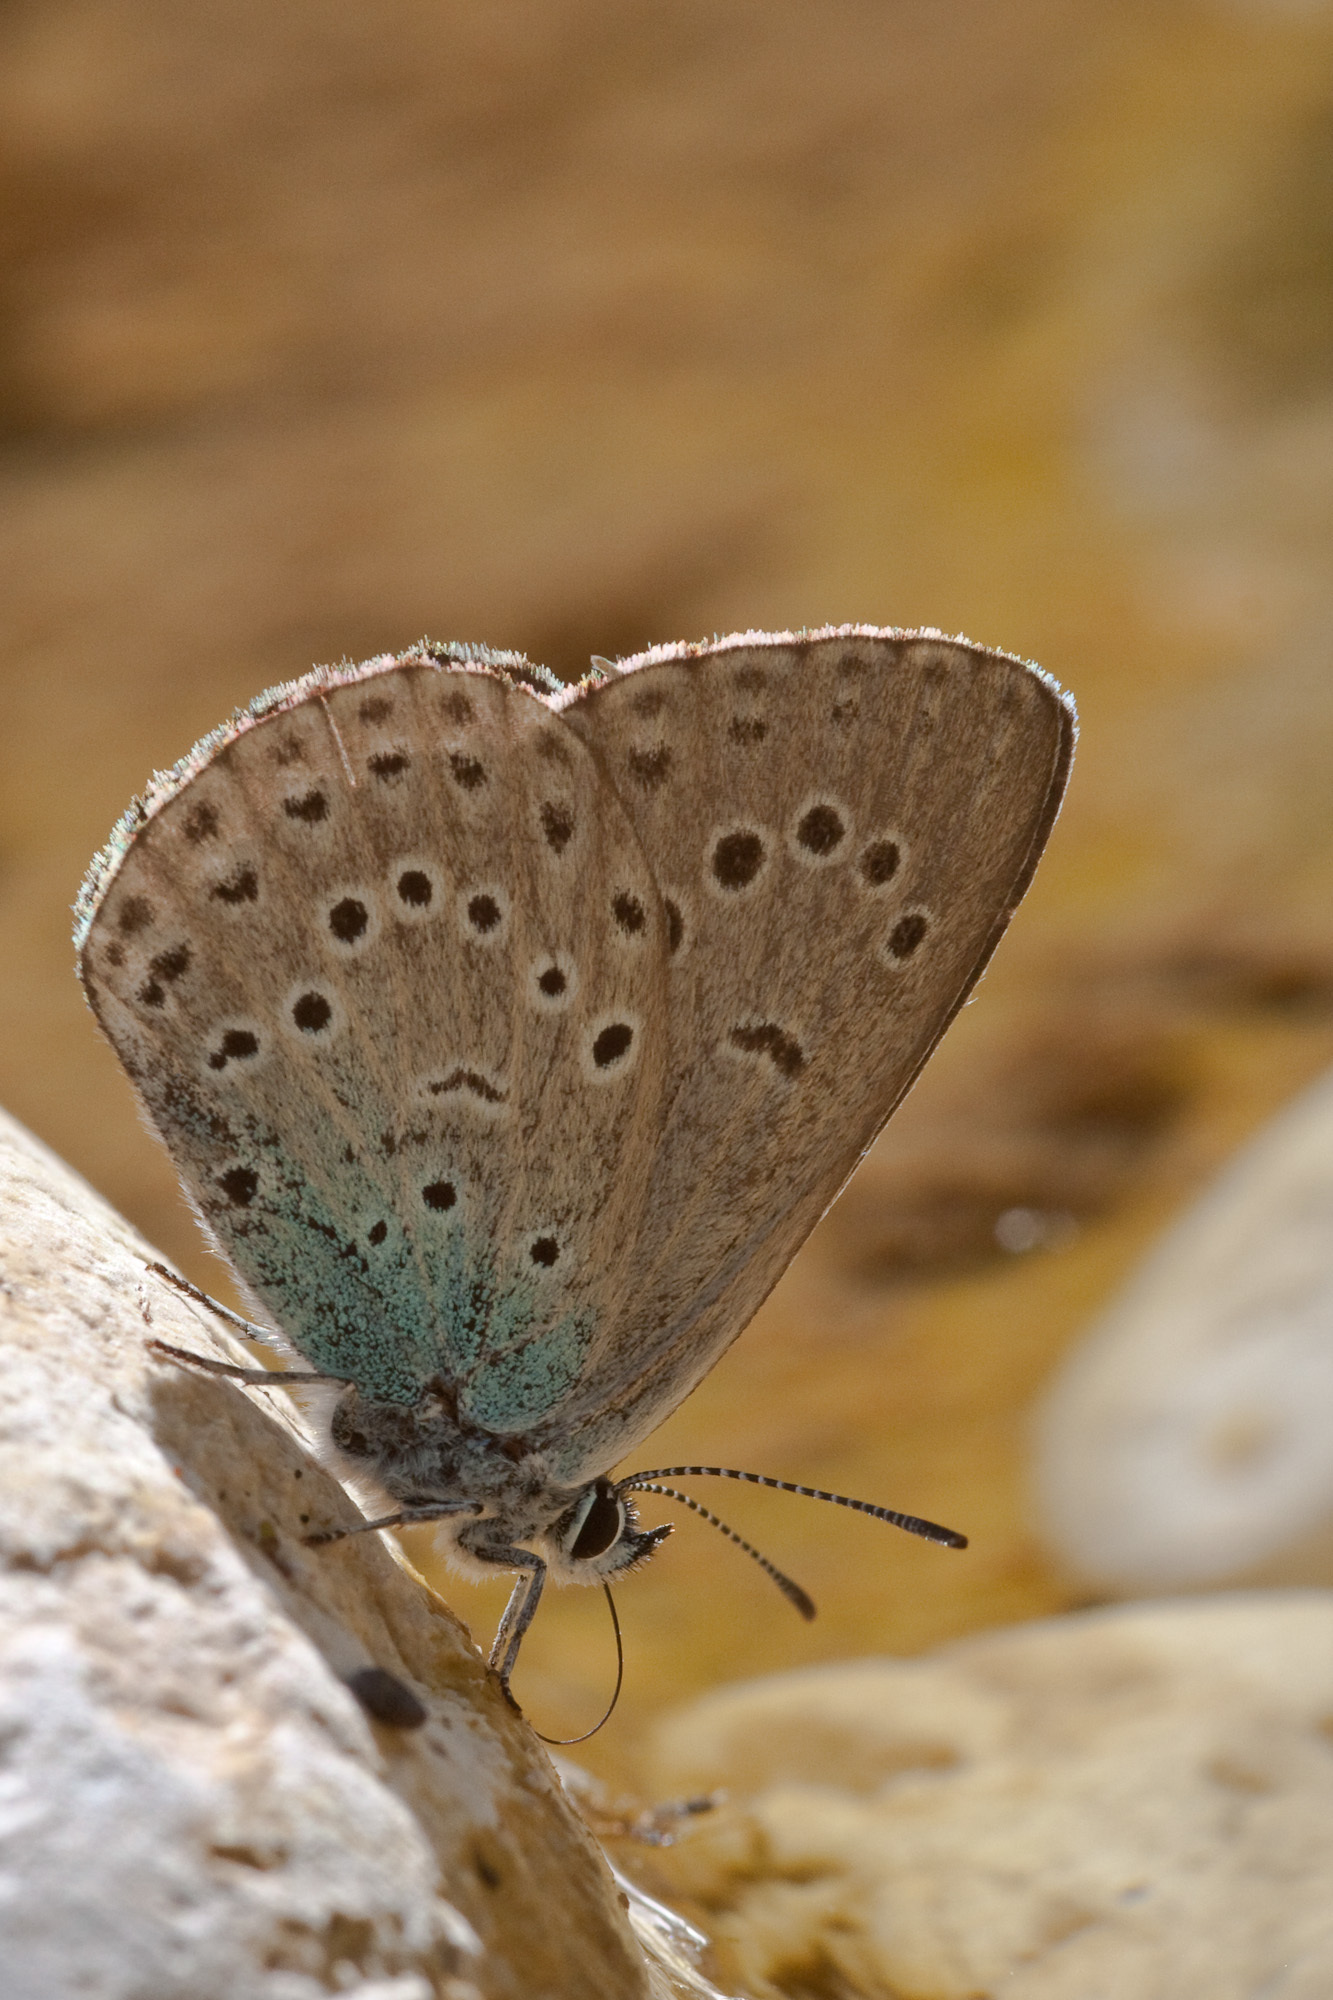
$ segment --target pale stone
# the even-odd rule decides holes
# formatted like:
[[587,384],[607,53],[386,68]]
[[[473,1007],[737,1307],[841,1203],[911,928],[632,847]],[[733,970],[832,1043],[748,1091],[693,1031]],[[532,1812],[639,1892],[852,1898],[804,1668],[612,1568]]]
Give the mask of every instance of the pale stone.
[[1255,1139],[1165,1239],[1118,1300],[1069,1356],[1045,1397],[1036,1428],[1034,1522],[1070,1571],[1100,1590],[1135,1595],[1228,1583],[1333,1583],[1333,1078],[1325,1077]]
[[[148,1337],[253,1363],[207,1315],[144,1269],[152,1253],[96,1196],[16,1126],[0,1129],[0,1993],[16,2000],[313,2000],[334,1991],[366,2000],[630,2000],[650,1993],[649,1972],[605,1863],[525,1723],[507,1706],[462,1627],[379,1535],[307,1549],[304,1526],[355,1518],[348,1498],[311,1455],[284,1391],[245,1388],[154,1356]],[[364,1667],[390,1672],[426,1711],[418,1728],[373,1722],[346,1685]]]
[[755,1996],[835,1995],[844,2000],[1259,2000],[1329,2000],[1333,1973],[1333,1593],[1274,1591],[1077,1614],[965,1640],[916,1661],[860,1661],[723,1689],[671,1717],[659,1728],[651,1779],[662,1796],[726,1788],[727,1802],[657,1864],[713,1930],[725,1975]]

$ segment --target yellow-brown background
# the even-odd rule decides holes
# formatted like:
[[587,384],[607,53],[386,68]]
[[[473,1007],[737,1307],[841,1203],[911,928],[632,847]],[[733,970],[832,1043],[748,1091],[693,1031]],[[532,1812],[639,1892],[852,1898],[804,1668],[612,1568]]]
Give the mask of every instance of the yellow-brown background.
[[[1085,733],[1068,809],[1017,926],[923,1085],[741,1343],[649,1448],[649,1459],[718,1458],[859,1492],[966,1527],[974,1549],[952,1557],[831,1511],[734,1489],[704,1494],[817,1591],[824,1615],[807,1631],[743,1559],[695,1523],[620,1594],[630,1658],[625,1708],[594,1754],[623,1770],[650,1707],[715,1680],[856,1650],[903,1649],[1073,1601],[1032,1535],[1023,1488],[1024,1413],[1055,1360],[1168,1216],[1268,1110],[1333,1056],[1333,10],[1310,3],[1074,0],[283,0],[12,0],[0,21],[3,702],[0,708],[0,1095],[201,1281],[219,1282],[76,992],[64,914],[87,859],[145,776],[268,682],[432,634],[520,647],[562,671],[663,638],[842,619],[933,624],[1034,656],[1078,692]],[[522,1694],[547,1728],[589,1720],[612,1671],[601,1603],[581,1592],[544,1611],[521,1668]],[[1068,1247],[1006,1258],[993,1225],[1012,1206],[1079,1220]],[[484,1631],[503,1594],[447,1585]]]

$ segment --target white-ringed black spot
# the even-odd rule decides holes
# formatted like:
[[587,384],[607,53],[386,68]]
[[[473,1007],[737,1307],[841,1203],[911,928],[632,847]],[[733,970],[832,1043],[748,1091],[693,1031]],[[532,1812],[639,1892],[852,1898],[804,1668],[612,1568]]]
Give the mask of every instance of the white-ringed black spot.
[[209,1067],[216,1071],[222,1071],[229,1061],[242,1061],[254,1058],[259,1052],[259,1039],[252,1030],[232,1028],[224,1031],[218,1046],[208,1057]]
[[627,936],[639,935],[645,930],[647,923],[647,913],[641,900],[631,892],[622,890],[612,898],[612,915],[619,930]]
[[595,1036],[591,1045],[592,1061],[599,1070],[606,1071],[621,1066],[627,1058],[634,1039],[634,1031],[631,1025],[621,1020],[605,1025]]
[[405,750],[400,749],[375,754],[368,759],[368,767],[372,775],[385,784],[394,781],[410,768],[411,760],[409,753]]
[[765,843],[760,833],[752,828],[740,828],[719,837],[714,846],[710,863],[712,877],[721,889],[730,893],[738,893],[752,884],[761,871],[766,858]]
[[328,927],[335,940],[346,945],[356,944],[364,935],[370,922],[369,912],[364,902],[357,897],[349,896],[339,900],[328,912]]
[[867,887],[877,890],[892,881],[899,872],[901,861],[901,848],[899,842],[889,836],[870,842],[862,851],[858,864],[861,876]]
[[433,887],[430,877],[421,869],[405,869],[400,873],[396,885],[396,890],[401,903],[414,910],[423,910],[429,907],[433,898]]
[[821,861],[831,859],[842,845],[846,837],[847,827],[843,813],[833,804],[825,799],[811,805],[801,816],[795,828],[795,840],[798,848],[811,858]]
[[528,992],[531,1003],[541,1012],[562,1012],[573,998],[578,982],[576,965],[568,956],[563,954],[542,954],[531,962],[528,969]]
[[368,1233],[368,1242],[374,1247],[379,1247],[385,1241],[387,1234],[387,1224],[381,1219],[372,1225]]
[[258,1188],[258,1176],[254,1169],[237,1165],[219,1176],[219,1185],[233,1206],[246,1207],[250,1205]]
[[742,1053],[765,1056],[783,1077],[792,1080],[805,1068],[806,1058],[799,1042],[774,1022],[739,1023],[731,1029],[729,1036],[730,1044]]
[[454,1184],[446,1180],[437,1180],[422,1187],[422,1197],[424,1205],[435,1212],[443,1212],[453,1208],[457,1201],[457,1193]]
[[562,802],[547,801],[542,804],[539,817],[543,834],[552,851],[558,855],[562,854],[575,831],[575,819],[572,809]]
[[286,797],[283,802],[283,810],[288,817],[308,825],[313,825],[324,821],[328,815],[328,800],[326,794],[316,786],[302,794]]
[[324,994],[316,990],[310,990],[299,995],[291,1006],[291,1017],[295,1026],[304,1034],[313,1036],[320,1035],[327,1031],[333,1017],[332,1004]]
[[532,1263],[541,1267],[549,1268],[557,1262],[560,1254],[560,1247],[558,1241],[554,1236],[544,1235],[536,1238],[529,1247],[529,1256]]
[[257,900],[259,888],[258,876],[254,867],[244,863],[228,879],[214,883],[210,891],[211,896],[226,905],[234,907],[246,902],[253,902]]
[[461,752],[451,752],[448,758],[449,768],[456,783],[463,790],[470,793],[477,790],[488,782],[487,773],[484,767],[476,758]]
[[918,911],[904,914],[894,926],[887,941],[887,950],[891,958],[897,961],[905,960],[913,955],[926,937],[929,927],[929,921],[926,915]]
[[503,920],[503,912],[500,904],[494,896],[487,892],[479,892],[469,897],[466,906],[467,920],[474,931],[483,936],[489,935],[497,930]]

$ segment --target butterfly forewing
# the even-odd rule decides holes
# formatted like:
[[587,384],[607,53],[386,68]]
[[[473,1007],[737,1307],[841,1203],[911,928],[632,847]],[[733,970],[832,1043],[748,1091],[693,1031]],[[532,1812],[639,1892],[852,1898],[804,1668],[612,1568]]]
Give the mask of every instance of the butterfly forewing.
[[617,1457],[685,1395],[748,1320],[914,1078],[988,959],[1029,879],[1064,789],[1073,719],[1051,683],[1023,663],[944,639],[845,632],[811,639],[735,641],[627,663],[621,677],[583,692],[563,710],[632,818],[667,907],[670,1060],[662,1142],[654,1154],[631,1307],[606,1328],[572,1414],[566,1464]]
[[606,1311],[607,1277],[640,1227],[665,1078],[666,918],[633,831],[580,741],[534,694],[492,675],[419,660],[327,684],[222,739],[140,828],[101,888],[81,962],[90,995],[206,1221],[250,1291],[307,1358],[385,1398],[413,1402],[433,1375],[455,1385],[464,1415],[498,1432],[519,1430],[549,1411],[578,1378]]

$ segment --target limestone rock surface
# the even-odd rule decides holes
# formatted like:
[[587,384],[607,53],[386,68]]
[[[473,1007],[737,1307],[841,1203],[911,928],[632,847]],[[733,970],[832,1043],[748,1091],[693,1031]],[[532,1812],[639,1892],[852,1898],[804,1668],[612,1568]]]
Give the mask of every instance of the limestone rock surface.
[[995,1631],[911,1661],[867,1660],[726,1688],[678,1712],[659,1727],[652,1776],[661,1796],[726,1788],[727,1802],[657,1864],[678,1896],[691,1897],[715,1939],[724,1978],[765,2000],[810,1995],[872,2000],[1328,2000],[1333,1977],[1333,1593],[1288,1591],[1119,1607]]
[[634,2000],[657,1991],[609,1871],[526,1724],[507,1707],[462,1627],[378,1535],[311,1550],[301,1542],[306,1526],[356,1518],[347,1495],[312,1456],[284,1391],[246,1388],[156,1358],[149,1334],[203,1353],[229,1353],[215,1320],[145,1270],[153,1253],[79,1180],[8,1122],[0,1132],[0,1987],[7,2000],[303,2000],[336,1992],[370,2000]]
[[1036,1525],[1069,1571],[1100,1590],[1133,1595],[1247,1582],[1333,1584],[1333,1076],[1326,1076],[1262,1131],[1180,1220],[1059,1370],[1038,1414],[1034,1467]]

